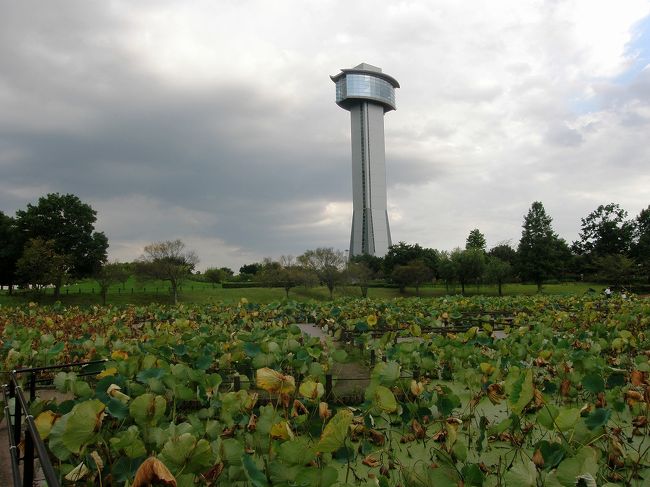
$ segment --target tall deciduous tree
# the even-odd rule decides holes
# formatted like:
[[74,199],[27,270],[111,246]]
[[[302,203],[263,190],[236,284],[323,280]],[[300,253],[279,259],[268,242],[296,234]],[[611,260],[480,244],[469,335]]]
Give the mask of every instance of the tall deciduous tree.
[[517,251],[511,246],[509,242],[501,242],[487,252],[490,257],[495,257],[510,264],[513,268],[516,264],[517,260]]
[[628,255],[632,244],[634,233],[634,223],[627,219],[627,212],[614,202],[606,205],[601,205],[582,220],[581,230],[579,236],[580,240],[573,244],[574,250],[580,254],[586,254],[593,257],[617,254]]
[[[52,193],[40,198],[36,205],[28,204],[26,210],[20,210],[16,212],[16,224],[23,243],[33,239],[41,239],[45,241],[51,241],[55,252],[67,258],[70,266],[69,272],[72,277],[83,277],[92,276],[106,260],[107,256],[108,240],[102,232],[95,232],[96,212],[89,205],[84,203],[76,195]],[[62,282],[55,282],[55,294],[58,295]]]
[[429,268],[432,272],[436,272],[439,255],[436,250],[422,247],[418,244],[408,244],[404,242],[400,242],[397,244],[390,246],[388,251],[384,259],[384,271],[386,276],[390,276],[393,270],[396,265],[407,265],[411,262],[418,259],[422,260]]
[[219,268],[213,267],[206,269],[203,273],[203,277],[209,282],[216,284],[221,283],[233,277],[234,273],[230,268],[226,267],[221,267]]
[[46,241],[40,238],[35,238],[28,241],[20,258],[17,262],[16,269],[17,274],[22,283],[31,285],[33,289],[39,291],[44,287],[56,283],[60,286],[64,280],[70,268],[70,258],[56,252],[54,240]]
[[268,286],[273,287],[281,287],[285,290],[285,294],[288,299],[291,289],[307,281],[306,276],[307,271],[302,267],[297,264],[293,256],[281,256],[279,261],[274,261],[270,258],[264,259],[261,270],[256,275],[256,279]]
[[168,241],[158,242],[145,246],[143,254],[136,264],[136,273],[140,276],[146,279],[157,279],[170,282],[174,305],[177,303],[178,295],[178,288],[182,281],[191,274],[199,260],[194,251],[185,250],[185,244],[179,239],[172,241]]
[[349,283],[359,287],[362,297],[367,297],[369,285],[370,281],[376,276],[376,272],[364,261],[350,261],[346,269],[347,278]]
[[485,274],[488,282],[496,283],[498,287],[498,295],[502,297],[502,286],[512,275],[512,267],[510,263],[494,256],[489,255],[487,261]]
[[111,285],[125,282],[130,275],[130,270],[125,264],[117,262],[110,262],[103,265],[96,274],[95,277],[100,289],[100,294],[102,298],[102,304],[105,305],[108,291]]
[[483,274],[485,267],[485,254],[482,250],[473,248],[465,250],[456,249],[452,252],[451,257],[456,264],[457,276],[461,286],[461,290],[464,295],[465,292],[465,285],[471,282],[479,283],[479,280]]
[[470,231],[470,232],[466,240],[466,250],[472,249],[476,249],[480,250],[485,251],[486,247],[486,241],[485,236],[481,233],[479,229],[474,229]]
[[640,212],[635,221],[635,237],[631,252],[632,257],[634,258],[640,271],[645,277],[646,279],[650,279],[650,206],[649,206]]
[[343,252],[332,248],[318,248],[314,250],[308,250],[302,255],[298,257],[298,261],[309,270],[313,271],[318,277],[321,282],[328,288],[331,300],[333,297],[333,291],[337,283],[339,283],[343,276],[342,272],[346,262],[346,259]]
[[263,265],[260,263],[252,263],[250,264],[246,264],[241,266],[239,270],[239,276],[240,280],[244,281],[248,281],[252,280],[257,273],[261,270]]
[[558,276],[565,267],[565,260],[568,253],[568,247],[565,241],[559,238],[552,228],[552,218],[548,216],[541,202],[534,202],[524,219],[522,235],[518,248],[518,270],[522,279],[532,281],[537,285],[539,293],[541,292],[543,281],[549,278]]
[[0,211],[0,285],[9,287],[9,293],[12,293],[14,284],[16,283],[16,265],[22,251],[20,240],[14,219],[6,215]]
[[456,261],[450,257],[454,254],[447,251],[440,252],[440,257],[438,265],[438,274],[440,278],[445,282],[446,290],[448,293],[451,287],[455,282],[458,276],[458,271]]
[[410,262],[406,265],[399,265],[395,266],[391,275],[391,279],[399,285],[400,293],[404,293],[406,286],[410,284],[415,286],[417,295],[419,296],[419,289],[421,285],[427,282],[430,282],[433,276],[433,272],[425,262],[421,259],[417,259]]

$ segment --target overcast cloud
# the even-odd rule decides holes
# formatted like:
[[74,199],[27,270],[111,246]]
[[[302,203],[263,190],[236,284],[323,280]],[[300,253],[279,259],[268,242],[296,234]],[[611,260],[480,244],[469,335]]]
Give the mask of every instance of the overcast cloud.
[[504,240],[519,241],[523,216],[535,199],[543,202],[561,236],[576,240],[581,219],[602,203],[617,202],[634,217],[650,202],[650,1],[474,1],[276,1],[250,0],[192,1],[0,1],[0,209],[9,215],[48,192],[74,193],[98,211],[98,229],[108,234],[111,259],[132,260],[139,256],[145,243],[180,238],[199,253],[201,268],[226,265],[235,269],[266,256],[295,255],[319,246],[348,247],[351,215],[349,114],[335,105],[331,74],[367,61],[399,80],[398,110],[385,116],[389,210],[393,239],[441,249],[463,246],[470,229],[479,228],[492,246]]

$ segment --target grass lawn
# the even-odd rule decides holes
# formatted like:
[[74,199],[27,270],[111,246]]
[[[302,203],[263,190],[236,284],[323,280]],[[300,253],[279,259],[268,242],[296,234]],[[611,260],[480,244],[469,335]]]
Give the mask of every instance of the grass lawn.
[[[285,298],[285,290],[278,288],[254,288],[224,289],[219,285],[193,281],[185,281],[179,293],[179,302],[205,304],[220,302],[232,303],[246,297],[250,302],[265,303],[279,301]],[[127,304],[144,305],[152,302],[167,303],[172,302],[168,283],[160,281],[141,282],[131,278],[123,285],[111,286],[107,296],[107,304]],[[101,304],[98,284],[92,280],[86,280],[63,287],[59,299],[63,304],[85,306]],[[21,291],[12,296],[7,295],[7,291],[0,291],[0,305],[9,305],[32,301],[48,304],[55,303],[52,289],[45,289],[40,295]],[[542,293],[563,295],[576,294],[583,294],[590,289],[600,292],[605,287],[597,283],[575,283],[549,284],[544,286]],[[289,299],[325,301],[329,300],[329,291],[324,287],[306,288],[301,286],[291,289]],[[398,289],[390,288],[371,288],[368,292],[369,298],[382,299],[391,299],[403,296],[417,296],[415,288],[407,288],[405,294],[400,294]],[[444,285],[420,287],[419,297],[434,297],[460,293],[460,286],[447,290]],[[538,292],[534,284],[508,284],[503,286],[503,295],[533,295]],[[479,295],[498,296],[497,286],[483,285],[478,288],[474,286],[466,286],[466,296]],[[334,292],[334,297],[361,297],[359,287],[339,287]]]

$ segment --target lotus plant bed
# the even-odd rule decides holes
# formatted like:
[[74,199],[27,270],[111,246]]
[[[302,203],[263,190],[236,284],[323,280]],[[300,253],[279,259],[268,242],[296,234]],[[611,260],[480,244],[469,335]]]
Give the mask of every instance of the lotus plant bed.
[[[263,306],[242,301],[234,305],[64,308],[29,305],[0,309],[1,355],[5,370],[105,359],[91,375],[56,370],[44,376],[61,395],[59,400],[46,399],[38,388],[29,410],[62,485],[142,485],[305,486],[575,486],[650,485],[650,433],[648,425],[650,398],[650,302],[646,299],[614,297],[543,297],[399,299],[393,300],[344,299],[325,304],[284,301]],[[328,394],[327,376],[342,383],[352,369],[363,388],[356,403],[341,403]],[[296,323],[313,323],[327,331],[325,338],[306,336]],[[447,326],[449,333],[432,331]]]

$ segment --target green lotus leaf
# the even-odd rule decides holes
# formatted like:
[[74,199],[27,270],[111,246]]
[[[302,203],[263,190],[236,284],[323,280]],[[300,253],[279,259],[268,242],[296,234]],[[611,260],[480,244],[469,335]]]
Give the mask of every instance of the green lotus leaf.
[[140,382],[145,384],[151,379],[161,379],[167,375],[167,370],[160,368],[149,368],[140,371],[136,376],[136,379]]
[[386,387],[380,385],[375,388],[373,393],[372,400],[374,406],[383,412],[388,413],[392,413],[397,411],[398,405],[395,397],[391,390]]
[[56,388],[58,392],[65,393],[71,391],[75,382],[77,381],[77,374],[74,372],[59,372],[54,376],[53,383]]
[[485,475],[480,468],[478,464],[465,464],[461,470],[464,486],[469,487],[482,487],[485,479]]
[[537,487],[537,471],[534,463],[528,459],[520,462],[515,463],[509,471],[504,475],[505,485],[521,487]]
[[605,390],[605,383],[603,378],[600,374],[594,373],[589,373],[583,377],[581,382],[585,390],[596,394]]
[[544,406],[537,414],[537,422],[544,427],[549,430],[554,430],[555,426],[554,422],[557,417],[559,413],[559,409],[555,406],[550,404]]
[[400,365],[394,361],[387,362],[379,362],[374,368],[371,375],[372,382],[378,382],[383,385],[389,387],[395,384],[395,382],[400,378]]
[[165,413],[167,404],[165,399],[161,396],[150,393],[146,393],[139,396],[132,401],[129,407],[129,412],[139,426],[155,426],[161,420]]
[[321,437],[316,447],[316,451],[323,453],[330,453],[337,450],[343,445],[348,433],[348,428],[353,418],[352,412],[346,409],[340,409],[337,413],[327,424],[321,435]]
[[220,447],[220,456],[224,462],[229,465],[234,466],[240,466],[241,464],[242,455],[244,454],[244,447],[242,443],[238,440],[234,438],[227,438],[222,441]]
[[603,408],[597,408],[592,412],[584,419],[585,423],[590,430],[593,430],[602,426],[606,425],[611,415],[611,410]]
[[185,433],[168,440],[163,447],[160,457],[161,461],[172,470],[196,473],[203,471],[211,466],[216,458],[210,446],[209,442],[203,439],[198,440],[195,436],[190,433]]
[[100,429],[106,406],[100,401],[95,399],[77,404],[70,413],[66,414],[67,421],[61,438],[65,447],[74,453],[80,453],[83,446],[91,440]]
[[561,408],[558,415],[555,419],[555,423],[558,429],[563,432],[575,428],[576,424],[580,418],[580,410],[577,408]]
[[316,458],[316,455],[313,446],[307,438],[303,437],[299,437],[285,442],[280,445],[278,449],[278,458],[283,462],[290,465],[307,465]]
[[534,397],[533,370],[528,368],[525,372],[520,372],[519,376],[512,385],[512,391],[510,394],[509,401],[513,412],[517,414],[521,414],[526,406],[531,402]]
[[567,458],[560,463],[553,475],[549,476],[550,481],[556,480],[562,487],[572,487],[576,485],[578,476],[588,474],[595,478],[599,469],[598,466],[599,453],[596,449],[586,446],[580,449],[573,458]]
[[306,467],[301,469],[296,476],[296,485],[307,485],[311,487],[329,487],[335,484],[338,479],[338,471],[334,468],[330,466],[326,466],[322,468]]
[[242,457],[242,464],[247,477],[253,487],[268,487],[268,482],[263,472],[257,465],[251,455],[245,454]]
[[302,471],[304,467],[297,465],[292,465],[290,466],[284,463],[277,461],[271,461],[268,466],[269,477],[273,485],[287,486],[288,485],[297,485],[295,482],[296,477],[300,471]]
[[132,425],[125,431],[119,432],[116,436],[109,439],[109,442],[111,446],[117,453],[122,452],[129,458],[134,459],[146,455],[147,452],[144,444],[140,436],[138,426]]
[[57,458],[62,461],[68,460],[73,453],[63,444],[63,435],[65,431],[69,417],[69,415],[67,414],[57,420],[52,427],[48,439],[48,450]]

